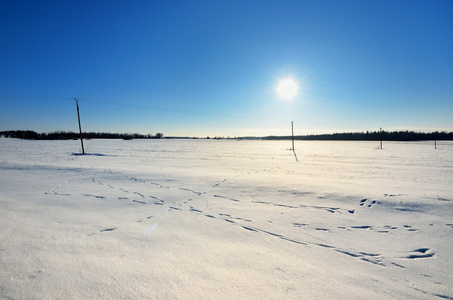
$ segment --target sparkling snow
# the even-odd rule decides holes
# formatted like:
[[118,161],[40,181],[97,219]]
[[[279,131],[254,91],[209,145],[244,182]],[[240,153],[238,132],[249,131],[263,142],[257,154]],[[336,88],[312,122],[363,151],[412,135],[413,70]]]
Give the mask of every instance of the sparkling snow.
[[80,155],[80,141],[31,141],[1,138],[0,146],[0,299],[373,299],[453,299],[453,142],[438,142],[435,150],[433,142],[385,142],[381,151],[378,142],[358,142],[296,141],[296,152],[290,151],[291,141],[179,140],[85,140],[86,155]]

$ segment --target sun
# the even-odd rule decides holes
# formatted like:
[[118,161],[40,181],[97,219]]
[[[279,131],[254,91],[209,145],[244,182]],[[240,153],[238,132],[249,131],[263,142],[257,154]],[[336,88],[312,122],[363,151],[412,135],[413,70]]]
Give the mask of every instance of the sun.
[[298,89],[298,84],[294,79],[290,78],[285,78],[279,80],[276,91],[279,97],[285,100],[290,100],[294,98],[298,93],[299,87]]

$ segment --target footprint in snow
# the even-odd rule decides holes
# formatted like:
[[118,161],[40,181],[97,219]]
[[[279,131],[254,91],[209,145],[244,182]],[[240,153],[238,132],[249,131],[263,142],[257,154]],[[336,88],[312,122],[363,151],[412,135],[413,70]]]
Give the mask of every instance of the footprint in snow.
[[179,190],[187,191],[195,194],[198,196],[202,196],[200,195],[205,194],[205,192],[199,192],[186,188],[181,188],[180,186]]
[[253,228],[245,226],[240,226],[243,228],[250,231],[257,232],[255,231],[258,231]]
[[152,216],[149,216],[144,219],[138,220],[137,223],[140,223],[147,220],[152,218]]
[[406,256],[405,257],[405,258],[410,259],[427,258],[432,257],[436,254],[433,252],[428,248],[420,248],[412,251],[412,253]]
[[132,202],[140,204],[147,204],[147,203],[142,201],[136,200],[132,200]]
[[[359,204],[360,206],[364,206],[366,203],[368,199],[369,198],[365,198],[365,199],[360,200]],[[377,204],[377,201],[374,200],[370,202],[368,202],[370,203],[366,206],[370,208],[374,205]]]
[[320,231],[327,231],[325,232],[331,231],[329,229],[325,228],[315,228],[315,230]]
[[371,203],[371,204],[368,205],[368,207],[372,207],[373,205],[377,203],[374,199]]
[[100,230],[99,232],[95,232],[87,235],[88,236],[92,236],[96,234],[96,233],[109,232],[113,231],[117,229],[116,227],[111,227],[113,228],[108,228]]
[[223,183],[228,179],[225,179],[221,182],[213,185],[213,187],[217,187],[218,186],[222,183]]
[[399,228],[397,226],[385,225],[384,227],[387,229],[395,230]]
[[368,225],[364,225],[362,226],[351,226],[351,228],[356,229],[372,229],[372,226]]
[[238,223],[234,221],[229,219],[224,219],[225,221],[233,224],[234,224]]
[[103,196],[88,194],[83,194],[83,196],[88,197],[93,197],[99,199],[104,199],[107,197]]
[[117,229],[118,228],[114,227],[112,228],[108,228],[100,230],[100,232],[108,232],[113,231]]
[[213,197],[226,199],[229,200],[236,202],[242,202],[239,200],[228,197],[219,195],[213,195]]
[[252,222],[252,220],[248,219],[241,218],[237,218],[235,219],[241,220],[247,222]]

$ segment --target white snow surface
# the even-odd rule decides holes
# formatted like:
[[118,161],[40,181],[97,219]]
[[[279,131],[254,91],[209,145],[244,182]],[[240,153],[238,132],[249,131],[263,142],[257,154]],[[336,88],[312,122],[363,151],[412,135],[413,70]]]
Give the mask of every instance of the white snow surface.
[[0,146],[0,299],[420,299],[453,299],[453,142],[438,142],[436,150],[432,142],[385,142],[381,151],[378,142],[316,141],[296,141],[296,152],[290,151],[291,141],[179,140],[85,140],[86,155],[80,155],[80,141],[32,141],[1,138]]

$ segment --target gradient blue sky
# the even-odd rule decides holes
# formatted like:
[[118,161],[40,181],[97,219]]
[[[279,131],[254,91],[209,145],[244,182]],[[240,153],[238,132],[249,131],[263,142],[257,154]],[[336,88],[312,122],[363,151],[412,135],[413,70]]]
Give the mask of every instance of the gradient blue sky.
[[[453,0],[435,0],[285,1],[279,0],[197,1],[49,1],[0,0],[0,130],[28,129],[43,132],[60,130],[78,131],[74,97],[79,97],[83,131],[162,133],[167,136],[207,136],[286,135],[290,133],[290,122],[294,120],[295,134],[304,134],[375,130],[415,130],[420,131],[453,130]],[[275,92],[278,79],[290,76],[298,80],[300,92],[292,101],[282,101]]]

